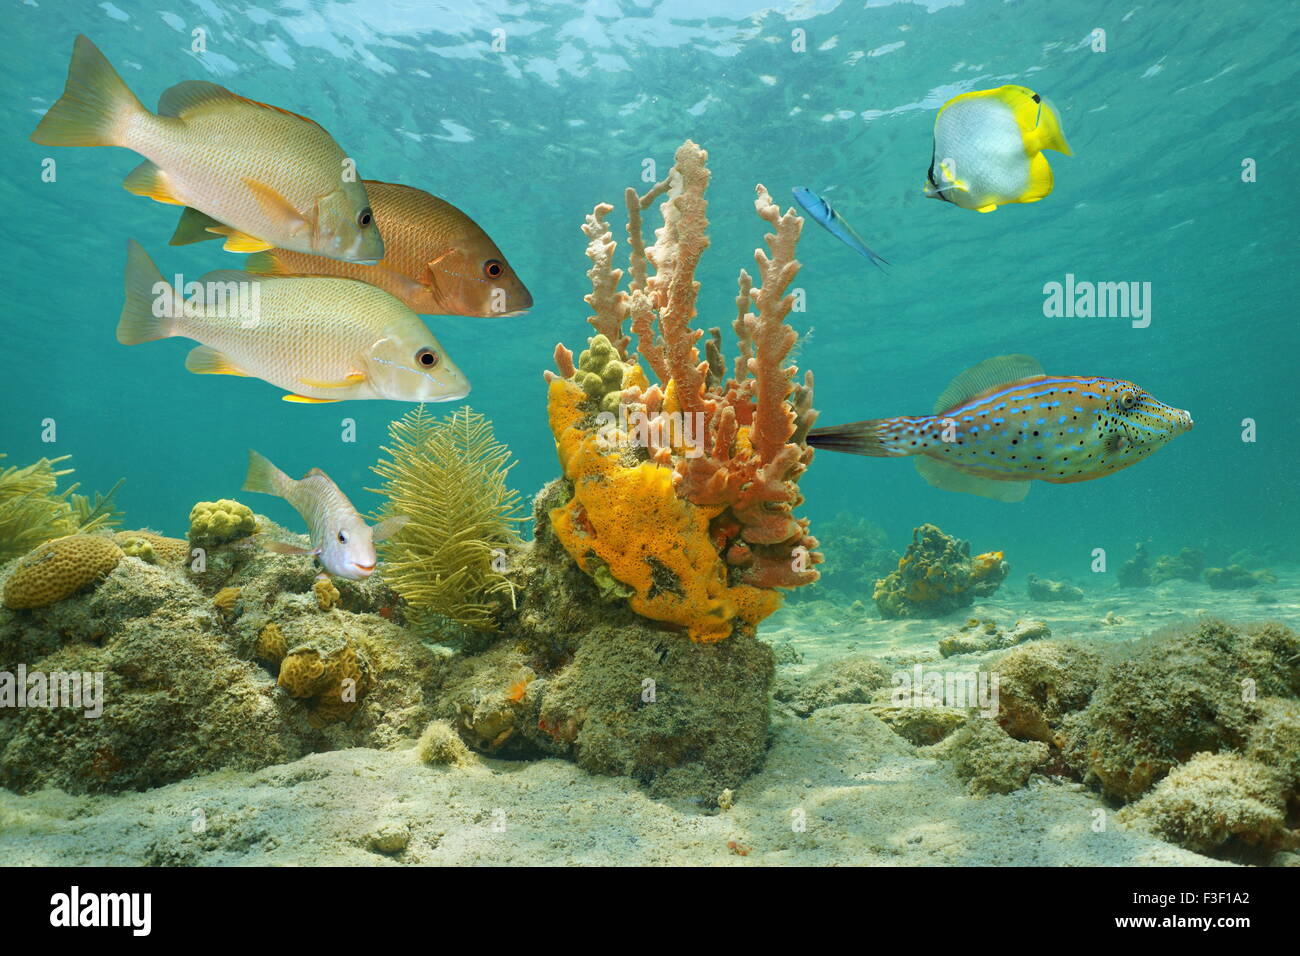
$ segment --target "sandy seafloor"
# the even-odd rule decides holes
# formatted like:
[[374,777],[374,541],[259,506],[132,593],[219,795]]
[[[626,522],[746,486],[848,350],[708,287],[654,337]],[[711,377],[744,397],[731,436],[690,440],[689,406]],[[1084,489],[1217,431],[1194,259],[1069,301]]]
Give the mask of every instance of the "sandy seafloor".
[[[405,864],[1002,865],[1224,865],[1117,824],[1112,810],[1079,784],[1038,777],[1013,794],[973,797],[945,762],[924,757],[857,704],[840,704],[802,719],[774,707],[770,750],[763,768],[736,791],[730,810],[703,809],[700,803],[654,801],[629,778],[593,776],[560,759],[520,762],[483,759],[466,768],[424,766],[413,752],[358,749],[319,754],[254,772],[219,772],[142,793],[82,797],[49,790],[23,797],[0,790],[0,863],[11,865],[392,865]],[[805,600],[784,609],[766,623],[760,634],[780,650],[778,676],[792,677],[846,653],[871,652],[892,664],[973,669],[983,654],[940,659],[936,642],[970,616],[1045,620],[1057,637],[1119,643],[1207,613],[1237,622],[1277,618],[1294,627],[1300,619],[1300,570],[1287,569],[1273,586],[1237,592],[1212,591],[1203,584],[1174,581],[1150,589],[1090,592],[1082,603],[1035,603],[1014,580],[989,602],[939,621],[880,621],[872,604],[856,610],[832,600]],[[1098,809],[1106,809],[1102,832],[1094,830]],[[1278,603],[1256,603],[1258,593],[1272,594]],[[1124,623],[1101,624],[1109,612]]]

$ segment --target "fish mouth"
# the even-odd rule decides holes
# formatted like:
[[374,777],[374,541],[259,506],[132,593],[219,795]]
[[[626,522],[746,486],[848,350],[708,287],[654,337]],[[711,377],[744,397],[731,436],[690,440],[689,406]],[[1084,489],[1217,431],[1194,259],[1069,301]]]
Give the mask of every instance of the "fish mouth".
[[376,565],[372,563],[368,565],[353,562],[353,566],[364,575],[369,575],[375,569]]

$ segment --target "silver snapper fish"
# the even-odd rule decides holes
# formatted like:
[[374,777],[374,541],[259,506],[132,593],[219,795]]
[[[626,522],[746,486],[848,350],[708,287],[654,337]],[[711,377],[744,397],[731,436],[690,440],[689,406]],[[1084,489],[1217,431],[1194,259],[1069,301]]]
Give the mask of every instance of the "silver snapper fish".
[[281,497],[294,507],[307,523],[312,547],[308,549],[259,538],[259,543],[268,550],[285,554],[313,554],[329,574],[349,580],[364,580],[374,571],[377,559],[374,543],[392,537],[410,520],[405,515],[388,518],[373,527],[369,526],[333,481],[321,469],[313,468],[301,479],[293,480],[263,456],[250,449],[248,471],[243,490]]

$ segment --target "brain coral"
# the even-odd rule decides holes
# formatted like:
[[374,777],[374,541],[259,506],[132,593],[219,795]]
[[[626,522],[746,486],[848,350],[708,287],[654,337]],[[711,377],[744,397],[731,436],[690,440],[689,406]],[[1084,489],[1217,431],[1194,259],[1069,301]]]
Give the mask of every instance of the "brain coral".
[[27,609],[47,606],[68,597],[111,572],[123,556],[122,550],[108,537],[78,534],[55,539],[40,546],[21,559],[5,585],[3,603],[10,609]]
[[278,683],[291,697],[313,700],[309,720],[313,727],[320,727],[349,717],[369,686],[369,666],[351,641],[335,641],[323,640],[297,646],[286,655],[280,665]]
[[221,499],[215,502],[200,502],[194,505],[190,515],[189,545],[209,549],[233,542],[257,532],[257,520],[250,508],[234,500]]

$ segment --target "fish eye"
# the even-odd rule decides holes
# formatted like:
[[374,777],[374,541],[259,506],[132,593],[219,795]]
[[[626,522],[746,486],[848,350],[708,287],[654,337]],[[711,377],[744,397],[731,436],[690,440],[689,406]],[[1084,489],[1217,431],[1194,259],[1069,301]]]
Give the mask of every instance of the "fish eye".
[[337,535],[337,540],[343,544],[347,544],[348,538],[346,532],[342,530],[340,530]]
[[357,221],[358,225],[363,228],[368,227],[373,221],[373,215],[370,207],[366,207],[359,213]]
[[490,279],[495,279],[501,277],[504,272],[504,264],[498,260],[490,259],[485,262],[483,268],[484,275]]
[[1138,405],[1138,398],[1136,394],[1132,392],[1125,392],[1120,396],[1119,403],[1120,408],[1127,411],[1132,409]]
[[425,368],[433,368],[438,362],[438,354],[433,350],[429,348],[423,348],[417,352],[415,357],[418,364]]

